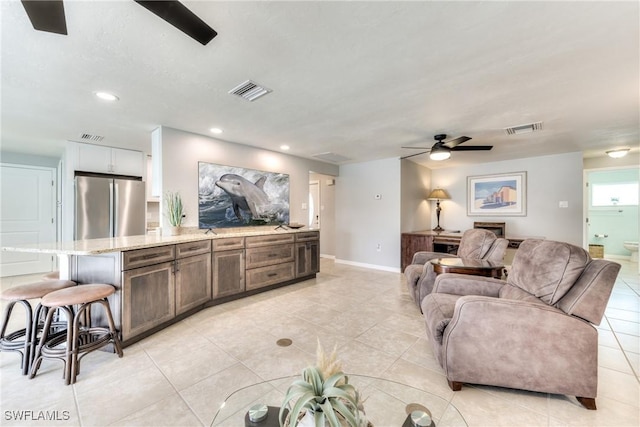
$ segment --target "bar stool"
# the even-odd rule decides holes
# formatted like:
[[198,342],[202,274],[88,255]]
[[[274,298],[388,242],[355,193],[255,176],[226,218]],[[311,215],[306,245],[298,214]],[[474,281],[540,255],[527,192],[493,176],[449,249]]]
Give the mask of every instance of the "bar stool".
[[[37,340],[38,330],[42,324],[39,320],[47,310],[39,302],[34,311],[28,300],[41,298],[52,292],[76,286],[75,282],[67,280],[46,280],[33,283],[21,285],[7,289],[0,294],[0,299],[9,302],[4,313],[0,335],[0,351],[13,351],[21,353],[21,366],[23,376],[28,373],[33,359]],[[6,332],[13,308],[18,303],[24,306],[26,318],[25,327],[8,334]]]
[[[107,297],[115,293],[115,289],[112,285],[104,284],[86,284],[49,293],[42,298],[41,304],[49,308],[42,333],[31,368],[30,379],[35,376],[43,359],[58,359],[64,361],[64,378],[67,385],[75,383],[79,371],[81,358],[89,353],[112,343],[119,357],[123,356],[120,340],[115,326]],[[66,334],[48,334],[54,313],[59,310],[64,312],[67,320]],[[108,327],[96,326],[91,326],[91,307],[95,303],[103,306],[108,322]],[[77,304],[77,310],[74,315],[73,308]]]
[[52,271],[42,276],[42,279],[45,280],[59,280],[60,276],[60,272],[58,271]]

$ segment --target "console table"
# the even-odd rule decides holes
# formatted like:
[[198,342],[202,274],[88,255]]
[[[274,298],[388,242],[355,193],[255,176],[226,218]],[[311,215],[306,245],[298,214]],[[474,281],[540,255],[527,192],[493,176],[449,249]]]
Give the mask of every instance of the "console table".
[[[412,259],[415,252],[422,251],[434,252],[434,246],[441,245],[445,245],[451,248],[453,253],[454,246],[456,250],[460,242],[462,235],[461,231],[447,231],[437,232],[430,230],[418,231],[402,233],[401,238],[401,268],[403,272],[407,265],[411,264]],[[523,240],[534,237],[528,237],[506,236],[505,238],[509,241],[509,248],[517,249]]]

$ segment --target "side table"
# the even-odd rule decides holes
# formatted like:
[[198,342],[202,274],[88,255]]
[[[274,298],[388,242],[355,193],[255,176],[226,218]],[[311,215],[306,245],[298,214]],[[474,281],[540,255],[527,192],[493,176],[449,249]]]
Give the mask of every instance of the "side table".
[[481,259],[459,258],[438,258],[430,261],[436,274],[449,273],[453,273],[473,275],[498,278],[501,278],[503,273],[504,265],[502,262],[495,262]]

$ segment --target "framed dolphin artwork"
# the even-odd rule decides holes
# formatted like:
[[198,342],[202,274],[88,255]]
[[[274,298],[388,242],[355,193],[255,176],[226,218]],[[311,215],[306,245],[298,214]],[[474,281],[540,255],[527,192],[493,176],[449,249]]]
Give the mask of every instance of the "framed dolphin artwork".
[[199,162],[198,199],[199,228],[217,228],[249,226],[289,224],[289,196],[290,182],[288,174],[270,172],[203,162]]

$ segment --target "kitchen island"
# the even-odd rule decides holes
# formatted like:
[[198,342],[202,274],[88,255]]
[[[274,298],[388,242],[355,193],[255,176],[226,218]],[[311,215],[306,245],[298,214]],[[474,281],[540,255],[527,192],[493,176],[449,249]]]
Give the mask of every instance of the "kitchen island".
[[[267,290],[313,278],[319,270],[319,230],[290,230],[261,227],[256,229],[210,234],[202,232],[172,236],[146,235],[2,247],[2,251],[10,251],[57,254],[59,261],[61,278],[73,280],[79,284],[106,283],[116,286],[117,292],[109,298],[117,328],[121,331],[123,345],[129,345],[204,308]],[[101,324],[107,320],[94,313],[92,322]]]

